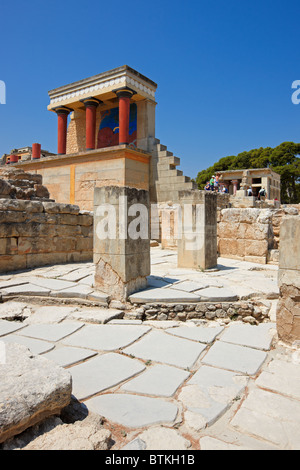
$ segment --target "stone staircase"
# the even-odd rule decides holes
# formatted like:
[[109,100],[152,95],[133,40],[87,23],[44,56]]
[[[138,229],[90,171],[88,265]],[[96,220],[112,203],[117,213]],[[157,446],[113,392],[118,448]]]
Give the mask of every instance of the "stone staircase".
[[150,198],[152,202],[158,202],[158,203],[170,201],[173,203],[178,203],[178,190],[188,190],[197,189],[197,185],[196,182],[191,181],[190,177],[183,175],[182,171],[175,168],[180,165],[180,158],[173,155],[173,152],[168,151],[167,146],[161,144],[158,139],[154,139],[151,147],[152,161],[150,174],[151,178],[150,191]]

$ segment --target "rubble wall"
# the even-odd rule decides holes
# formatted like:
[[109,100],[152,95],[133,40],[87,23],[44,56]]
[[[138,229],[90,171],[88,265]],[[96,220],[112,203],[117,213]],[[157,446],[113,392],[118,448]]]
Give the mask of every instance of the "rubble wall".
[[8,272],[52,264],[71,262],[92,261],[93,257],[93,217],[92,213],[80,210],[78,206],[41,201],[33,201],[14,199],[0,199],[0,272]]

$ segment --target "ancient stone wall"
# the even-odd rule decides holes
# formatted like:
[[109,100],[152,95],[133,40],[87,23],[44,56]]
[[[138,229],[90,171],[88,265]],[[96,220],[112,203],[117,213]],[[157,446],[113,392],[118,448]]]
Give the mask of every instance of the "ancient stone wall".
[[42,176],[38,174],[29,173],[17,168],[7,166],[7,167],[0,169],[0,198],[34,200],[49,200],[49,192],[46,187],[42,183]]
[[91,213],[85,212],[80,212],[79,207],[67,204],[60,204],[53,202],[31,201],[12,199],[0,199],[0,272],[7,272],[57,263],[92,261],[93,253],[93,217]]
[[278,264],[280,236],[280,226],[285,215],[296,216],[300,213],[299,206],[283,205],[279,208],[270,208],[266,209],[252,208],[232,208],[218,211],[218,248],[219,256],[240,259],[253,262]]
[[231,208],[221,210],[218,226],[218,252],[221,257],[241,259],[247,261],[265,264],[267,261],[268,252],[273,246],[272,211],[267,209],[243,208]]

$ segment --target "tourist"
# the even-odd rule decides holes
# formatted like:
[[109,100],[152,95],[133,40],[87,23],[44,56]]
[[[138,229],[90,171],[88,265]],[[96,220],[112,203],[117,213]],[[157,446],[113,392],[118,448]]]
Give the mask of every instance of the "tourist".
[[210,187],[213,192],[214,188],[215,177],[214,174],[211,178],[209,184],[210,182]]
[[248,196],[252,196],[253,195],[252,188],[253,187],[251,187],[247,189],[247,192]]
[[259,200],[265,200],[266,193],[265,188],[261,188],[259,192]]
[[211,189],[210,182],[208,181],[207,180],[206,185],[204,188],[206,191],[210,191]]

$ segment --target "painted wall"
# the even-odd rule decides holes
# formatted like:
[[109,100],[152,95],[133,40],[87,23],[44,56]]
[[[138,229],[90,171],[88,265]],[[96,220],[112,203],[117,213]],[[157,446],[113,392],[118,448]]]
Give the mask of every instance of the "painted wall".
[[[97,144],[97,148],[102,148],[119,145],[119,108],[117,107],[101,112],[101,120],[98,133]],[[137,106],[134,102],[130,106],[129,136],[129,144],[136,146],[137,136]]]

